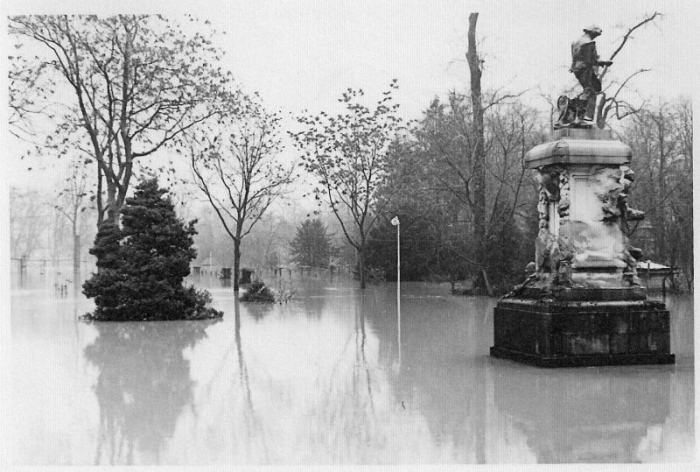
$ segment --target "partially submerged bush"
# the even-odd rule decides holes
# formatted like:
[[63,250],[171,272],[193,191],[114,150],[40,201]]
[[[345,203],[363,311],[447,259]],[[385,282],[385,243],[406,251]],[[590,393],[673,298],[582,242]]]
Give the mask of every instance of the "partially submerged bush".
[[260,280],[256,280],[251,283],[247,290],[240,298],[241,301],[248,302],[252,302],[275,303],[275,297],[272,291]]
[[[376,267],[368,265],[365,268],[365,279],[367,283],[374,284],[380,284],[386,282],[386,274],[384,269],[380,267]],[[360,280],[359,265],[354,268],[353,275],[356,280]]]

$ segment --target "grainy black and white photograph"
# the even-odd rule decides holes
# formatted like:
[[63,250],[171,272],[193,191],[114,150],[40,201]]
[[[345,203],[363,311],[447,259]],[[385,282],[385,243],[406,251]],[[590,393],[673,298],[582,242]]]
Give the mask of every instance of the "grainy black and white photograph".
[[458,470],[496,463],[517,471],[526,463],[608,470],[690,470],[697,466],[694,357],[693,106],[700,14],[694,1],[267,0],[140,2],[130,0],[61,3],[9,0],[0,9],[4,30],[3,172],[0,181],[2,325],[2,463],[6,466],[176,466],[336,468],[391,466],[393,470]]

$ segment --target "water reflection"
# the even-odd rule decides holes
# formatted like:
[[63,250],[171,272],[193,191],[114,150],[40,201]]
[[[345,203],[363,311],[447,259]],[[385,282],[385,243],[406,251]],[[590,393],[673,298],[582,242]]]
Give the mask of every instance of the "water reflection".
[[[254,443],[258,437],[265,463],[269,463],[270,457],[266,436],[261,420],[254,407],[252,391],[251,389],[247,364],[245,360],[241,334],[241,323],[240,306],[238,295],[234,295],[235,297],[234,303],[235,333],[234,337],[237,352],[239,384],[245,395],[243,414],[243,423],[246,429],[247,451],[255,450]],[[271,306],[266,303],[252,303],[249,307],[249,311],[254,319],[258,321],[271,311]]]
[[[691,298],[675,298],[672,303],[672,344],[678,360],[677,365],[582,369],[538,369],[488,357],[492,336],[493,299],[449,296],[444,286],[402,283],[400,334],[395,285],[372,286],[361,292],[350,281],[323,282],[308,280],[291,280],[299,291],[297,299],[284,305],[241,304],[231,290],[213,279],[210,287],[216,308],[226,313],[221,322],[111,323],[75,323],[76,316],[92,309],[90,300],[55,297],[51,286],[44,297],[28,290],[13,292],[12,315],[15,461],[19,464],[73,465],[118,464],[222,465],[227,464],[367,464],[581,462],[658,462],[691,459],[694,448],[693,314]],[[53,380],[50,391],[45,387],[48,376]]]
[[[674,349],[680,354],[681,364],[676,366],[651,366],[581,369],[541,369],[489,358],[486,353],[491,339],[492,308],[495,301],[482,298],[467,299],[466,307],[456,299],[408,296],[402,302],[402,368],[390,378],[397,400],[419,410],[427,421],[435,446],[453,451],[452,460],[463,463],[524,462],[551,463],[588,462],[630,462],[692,459],[693,415],[694,415],[692,365],[688,366],[688,339],[675,339]],[[390,309],[384,314],[376,310],[372,320],[380,340],[381,361],[388,367],[397,355],[395,317],[390,315],[392,302],[389,293],[384,302]],[[692,323],[692,312],[677,311],[682,303],[676,303],[676,324]]]
[[173,434],[178,417],[185,408],[192,405],[192,385],[189,362],[183,355],[184,349],[193,347],[206,336],[205,328],[216,321],[199,322],[105,323],[95,323],[98,338],[85,348],[85,358],[99,369],[99,375],[94,389],[99,405],[99,436],[93,464],[111,464],[160,463],[160,456],[166,442]]
[[[256,322],[260,322],[268,315],[273,311],[274,305],[270,303],[254,303],[248,303],[246,308],[247,312]],[[235,309],[237,320],[240,316],[240,308],[237,300]]]
[[[479,310],[465,312],[458,299],[430,297],[413,297],[409,295],[403,297],[401,314],[402,330],[401,367],[397,375],[390,379],[395,386],[397,399],[408,408],[418,410],[424,415],[434,442],[441,448],[447,448],[455,453],[454,461],[465,463],[486,463],[485,432],[485,362],[484,351],[480,350],[486,318],[482,314],[487,306],[473,306]],[[381,342],[393,347],[397,344],[396,303],[389,298],[384,300],[388,307],[387,316],[374,318]],[[379,351],[392,352],[398,357],[398,346],[394,349],[389,348]],[[475,305],[484,305],[484,299],[474,298]]]
[[360,296],[362,302],[354,307],[355,323],[355,352],[354,367],[352,371],[352,384],[353,416],[359,420],[351,424],[351,427],[362,428],[366,422],[376,422],[376,417],[372,389],[372,376],[370,370],[370,365],[367,359],[366,350],[367,335],[365,318],[366,308],[366,294],[364,291]]
[[627,368],[622,376],[619,370],[609,368],[568,370],[556,372],[531,368],[512,368],[497,362],[499,369],[489,369],[496,410],[526,436],[528,445],[540,463],[617,462],[640,462],[637,449],[649,431],[661,427],[670,414],[671,370],[667,367]]

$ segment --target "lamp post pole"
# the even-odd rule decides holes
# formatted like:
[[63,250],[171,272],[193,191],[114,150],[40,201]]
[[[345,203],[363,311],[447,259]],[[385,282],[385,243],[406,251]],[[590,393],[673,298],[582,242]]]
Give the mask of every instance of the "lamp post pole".
[[397,227],[397,314],[398,336],[399,363],[401,358],[401,319],[400,296],[400,223],[399,219],[396,215],[391,221],[391,224]]

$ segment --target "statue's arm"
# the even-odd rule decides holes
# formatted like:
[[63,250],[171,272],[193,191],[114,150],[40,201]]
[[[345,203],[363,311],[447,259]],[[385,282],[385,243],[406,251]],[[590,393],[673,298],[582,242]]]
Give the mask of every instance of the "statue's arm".
[[601,66],[608,66],[612,65],[612,61],[600,61],[600,56],[598,55],[595,43],[591,43],[592,47],[592,55],[593,61],[596,65]]

